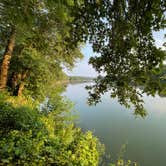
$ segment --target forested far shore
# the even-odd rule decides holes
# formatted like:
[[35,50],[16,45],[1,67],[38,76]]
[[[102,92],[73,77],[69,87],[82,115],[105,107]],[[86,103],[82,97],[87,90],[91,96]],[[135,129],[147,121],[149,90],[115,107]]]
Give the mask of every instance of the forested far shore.
[[78,76],[69,76],[68,78],[70,83],[75,83],[79,82],[77,83],[90,82],[94,82],[95,78],[96,77],[92,77]]

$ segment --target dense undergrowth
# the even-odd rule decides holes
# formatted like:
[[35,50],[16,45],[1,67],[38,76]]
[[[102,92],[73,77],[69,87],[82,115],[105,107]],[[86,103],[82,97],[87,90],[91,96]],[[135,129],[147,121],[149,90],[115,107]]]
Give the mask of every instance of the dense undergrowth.
[[99,164],[101,154],[103,153],[103,147],[98,140],[90,131],[83,133],[80,128],[76,128],[71,120],[70,120],[67,106],[70,106],[62,99],[51,104],[49,100],[41,106],[30,98],[20,97],[12,97],[5,93],[1,93],[0,96],[0,165],[39,165],[76,166],[95,166]]

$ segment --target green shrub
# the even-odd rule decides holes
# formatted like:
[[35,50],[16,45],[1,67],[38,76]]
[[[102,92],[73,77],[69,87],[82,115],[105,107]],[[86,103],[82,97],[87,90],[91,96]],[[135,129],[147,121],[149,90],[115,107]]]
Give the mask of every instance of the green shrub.
[[41,137],[40,131],[36,137],[34,137],[31,130],[26,132],[22,132],[17,130],[12,130],[6,135],[2,138],[0,140],[0,156],[1,156],[0,160],[0,164],[3,165],[39,165],[40,163],[44,163],[44,159],[40,154],[41,149],[44,147],[44,137]]
[[25,107],[19,107],[15,108],[10,104],[5,104],[4,106],[0,108],[0,128],[3,132],[4,131],[8,132],[8,130],[14,130],[27,131],[31,129],[40,129],[42,126],[41,122],[38,120],[40,117],[39,113],[36,111],[29,109],[31,108]]
[[50,165],[61,166],[97,166],[103,149],[103,146],[99,143],[98,139],[93,136],[91,132],[83,133],[80,128],[76,128],[65,116],[64,111],[64,104],[63,109],[60,106],[52,107],[52,110],[47,111],[43,113],[31,99],[6,97],[6,94],[1,94],[0,97],[0,165],[11,165],[40,166]]

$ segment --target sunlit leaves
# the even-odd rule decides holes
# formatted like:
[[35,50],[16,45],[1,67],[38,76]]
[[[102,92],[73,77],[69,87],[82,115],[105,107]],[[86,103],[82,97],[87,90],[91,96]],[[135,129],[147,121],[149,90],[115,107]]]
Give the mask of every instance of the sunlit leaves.
[[[31,99],[27,99],[23,97],[18,98],[9,96],[5,93],[1,93],[0,96],[0,154],[0,164],[3,165],[58,165],[98,165],[101,154],[103,154],[103,145],[100,144],[97,138],[93,136],[91,132],[83,133],[80,128],[74,127],[72,121],[68,121],[65,113],[68,107],[66,107],[66,103],[61,101],[61,99],[55,98],[50,101],[50,105],[52,105],[52,108],[50,112],[49,106],[44,108],[49,110],[45,111],[45,112],[36,105],[35,101]],[[55,105],[59,105],[56,108]],[[24,103],[21,101],[24,100]]]

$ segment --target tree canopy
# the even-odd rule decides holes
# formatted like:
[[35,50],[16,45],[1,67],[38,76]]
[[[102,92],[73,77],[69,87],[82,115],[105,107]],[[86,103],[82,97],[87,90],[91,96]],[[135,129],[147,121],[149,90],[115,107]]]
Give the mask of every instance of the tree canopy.
[[131,102],[135,107],[135,114],[145,115],[142,98],[141,97],[143,92],[154,95],[157,92],[161,93],[163,86],[160,85],[160,77],[152,77],[160,73],[163,68],[163,62],[166,56],[164,51],[156,47],[153,35],[153,31],[158,31],[166,27],[165,15],[166,7],[166,2],[163,0],[147,0],[143,1],[131,0],[111,0],[84,0],[70,1],[66,0],[62,1],[43,0],[27,1],[12,1],[2,0],[0,3],[0,36],[1,62],[0,83],[0,89],[5,89],[6,87],[15,95],[21,94],[24,89],[31,90],[31,95],[36,96],[38,92],[45,90],[49,84],[53,79],[63,75],[62,66],[66,66],[70,68],[74,65],[75,60],[82,57],[80,50],[80,44],[88,41],[93,46],[93,51],[97,53],[97,56],[91,57],[89,62],[95,68],[99,75],[94,86],[89,87],[90,91],[89,103],[96,103],[100,101],[101,95],[110,90],[111,97],[117,97],[120,103],[129,107]]
[[69,31],[73,28],[72,25],[73,18],[70,13],[71,13],[71,7],[69,7],[73,4],[68,1],[62,1],[64,2],[56,1],[30,1],[8,1],[4,0],[0,3],[1,7],[0,10],[1,20],[0,25],[2,28],[0,32],[1,38],[1,64],[0,89],[4,89],[7,87],[14,95],[18,95],[22,94],[23,90],[28,91],[34,97],[38,96],[38,97],[42,98],[42,96],[49,95],[49,88],[51,83],[52,85],[54,80],[61,79],[65,76],[64,75],[61,69],[65,66],[68,68],[72,68],[76,60],[83,57],[80,51],[80,45],[77,41],[72,44],[70,41],[71,37]]
[[[86,41],[88,40],[90,44],[92,44],[93,51],[99,55],[91,57],[89,62],[96,70],[99,74],[94,85],[90,87],[88,87],[90,96],[89,100],[90,104],[99,102],[102,94],[103,94],[110,90],[111,97],[117,97],[120,103],[130,108],[131,102],[135,107],[135,114],[138,115],[144,116],[146,113],[143,106],[142,93],[145,93],[154,95],[156,91],[161,91],[161,88],[159,79],[153,79],[152,75],[159,73],[162,69],[163,63],[166,57],[166,52],[155,46],[155,41],[153,35],[153,31],[157,31],[166,28],[166,18],[165,14],[166,10],[166,1],[162,0],[147,0],[143,1],[131,0],[111,0],[100,0],[96,1],[84,1],[84,3],[77,5],[78,9],[73,13],[76,15],[75,20],[76,31],[73,33],[73,37],[77,36],[78,40],[81,38]],[[140,89],[137,87],[143,87]]]

